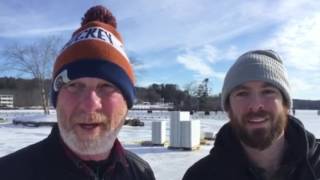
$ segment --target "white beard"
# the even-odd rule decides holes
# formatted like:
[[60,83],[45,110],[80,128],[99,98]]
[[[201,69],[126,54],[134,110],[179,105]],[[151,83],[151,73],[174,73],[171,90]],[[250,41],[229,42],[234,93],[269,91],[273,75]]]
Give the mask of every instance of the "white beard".
[[90,139],[84,140],[79,140],[77,136],[73,130],[69,131],[68,131],[62,127],[61,123],[58,123],[60,134],[64,142],[69,148],[77,154],[82,155],[94,155],[106,153],[110,152],[121,128],[121,126],[116,129],[110,131],[105,133],[101,137],[94,140]]

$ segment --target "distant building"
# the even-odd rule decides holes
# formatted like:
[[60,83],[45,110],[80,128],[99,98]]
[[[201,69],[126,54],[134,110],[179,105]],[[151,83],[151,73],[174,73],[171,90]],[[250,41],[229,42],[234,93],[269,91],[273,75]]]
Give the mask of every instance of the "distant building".
[[152,104],[149,102],[144,102],[140,104],[134,104],[133,108],[131,109],[134,110],[166,110],[173,109],[173,103],[159,103],[161,102]]
[[0,94],[0,107],[11,108],[15,107],[14,106],[14,96],[9,94]]

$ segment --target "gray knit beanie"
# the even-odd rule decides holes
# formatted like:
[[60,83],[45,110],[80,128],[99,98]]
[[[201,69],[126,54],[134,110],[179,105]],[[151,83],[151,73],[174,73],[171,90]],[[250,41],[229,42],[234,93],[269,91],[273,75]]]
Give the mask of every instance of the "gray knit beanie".
[[237,60],[232,66],[227,73],[224,82],[222,90],[222,96],[221,101],[223,110],[226,110],[229,98],[228,98],[234,88],[240,85],[249,81],[257,80],[267,82],[273,85],[279,89],[284,97],[284,100],[290,109],[292,105],[292,100],[290,94],[290,86],[288,81],[287,74],[286,70],[280,57],[274,51],[270,50],[253,50],[255,51],[250,51],[240,56]]

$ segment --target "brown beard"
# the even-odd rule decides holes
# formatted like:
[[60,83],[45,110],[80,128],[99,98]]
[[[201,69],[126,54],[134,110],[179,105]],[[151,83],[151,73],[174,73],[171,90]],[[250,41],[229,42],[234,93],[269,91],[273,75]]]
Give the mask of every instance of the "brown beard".
[[[232,128],[236,135],[244,144],[248,146],[256,149],[263,150],[270,146],[282,133],[286,127],[287,123],[287,115],[284,111],[275,117],[274,114],[269,113],[265,111],[261,110],[262,111],[254,112],[250,112],[246,114],[239,119],[234,115],[232,111],[230,111],[229,115]],[[267,128],[258,128],[251,131],[248,131],[246,128],[247,120],[256,117],[265,118],[271,123],[269,127]]]

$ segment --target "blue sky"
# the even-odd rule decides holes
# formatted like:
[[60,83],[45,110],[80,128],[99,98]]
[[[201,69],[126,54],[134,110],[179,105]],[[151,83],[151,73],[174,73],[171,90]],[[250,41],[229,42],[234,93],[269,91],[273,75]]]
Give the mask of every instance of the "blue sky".
[[[189,85],[195,85],[205,78],[209,78],[209,84],[212,94],[216,94],[221,91],[223,79],[228,69],[239,55],[249,50],[256,49],[272,49],[278,52],[282,58],[287,68],[294,98],[313,99],[320,99],[320,0],[292,0],[288,1],[268,0],[226,0],[222,1],[208,0],[163,0],[159,1],[145,0],[128,1],[124,0],[108,0],[104,1],[94,0],[81,1],[77,0],[56,0],[52,1],[32,0],[0,0],[0,50],[7,44],[14,42],[28,43],[50,35],[56,35],[64,37],[66,42],[70,37],[71,33],[80,26],[81,17],[89,7],[100,4],[104,5],[110,9],[117,18],[118,28],[125,42],[125,47],[129,56],[133,56],[141,63],[134,68],[140,72],[137,78],[138,86],[147,86],[153,83],[171,83],[178,84],[181,89]],[[7,76],[13,75],[7,72]]]

